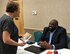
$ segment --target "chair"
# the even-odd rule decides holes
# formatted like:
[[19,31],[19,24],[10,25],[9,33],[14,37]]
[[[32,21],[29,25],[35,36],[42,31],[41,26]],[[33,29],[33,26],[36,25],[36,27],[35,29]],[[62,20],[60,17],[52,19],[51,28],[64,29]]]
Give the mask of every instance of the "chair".
[[70,50],[70,35],[68,34],[67,33],[67,39],[68,47]]
[[38,31],[34,32],[34,40],[35,42],[39,42],[42,35],[42,32],[41,31]]

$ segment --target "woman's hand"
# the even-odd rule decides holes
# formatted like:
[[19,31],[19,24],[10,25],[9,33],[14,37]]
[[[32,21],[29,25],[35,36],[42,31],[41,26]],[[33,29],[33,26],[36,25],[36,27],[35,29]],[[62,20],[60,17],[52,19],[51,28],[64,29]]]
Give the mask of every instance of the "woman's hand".
[[18,46],[23,46],[27,43],[21,42],[23,43],[18,43]]

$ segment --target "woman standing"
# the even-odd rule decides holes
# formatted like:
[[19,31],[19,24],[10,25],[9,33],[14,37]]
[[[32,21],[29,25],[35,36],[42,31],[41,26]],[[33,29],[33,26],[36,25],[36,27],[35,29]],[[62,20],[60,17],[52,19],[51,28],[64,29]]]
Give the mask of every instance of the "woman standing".
[[0,19],[0,54],[16,54],[17,50],[17,46],[22,46],[26,43],[18,43],[18,30],[15,24],[14,23],[13,18],[17,17],[18,15],[18,11],[19,13],[18,8],[19,10],[18,5],[19,6],[17,3],[13,2],[9,2],[6,7],[6,12]]

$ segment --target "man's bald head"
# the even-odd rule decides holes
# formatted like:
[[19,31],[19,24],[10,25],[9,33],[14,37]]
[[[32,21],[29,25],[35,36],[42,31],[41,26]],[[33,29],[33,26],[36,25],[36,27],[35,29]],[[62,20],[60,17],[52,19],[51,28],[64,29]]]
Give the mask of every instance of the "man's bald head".
[[49,27],[50,31],[54,31],[58,26],[58,21],[56,19],[52,19],[49,23]]
[[58,26],[58,21],[54,19],[52,20],[51,20],[49,24],[51,24],[55,26]]

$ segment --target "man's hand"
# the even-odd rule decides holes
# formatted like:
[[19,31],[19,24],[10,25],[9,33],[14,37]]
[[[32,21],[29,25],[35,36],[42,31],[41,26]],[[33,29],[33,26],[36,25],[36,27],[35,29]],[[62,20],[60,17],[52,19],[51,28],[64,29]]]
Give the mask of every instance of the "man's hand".
[[51,45],[45,41],[41,41],[40,44],[41,47],[43,48],[52,49],[52,45]]

